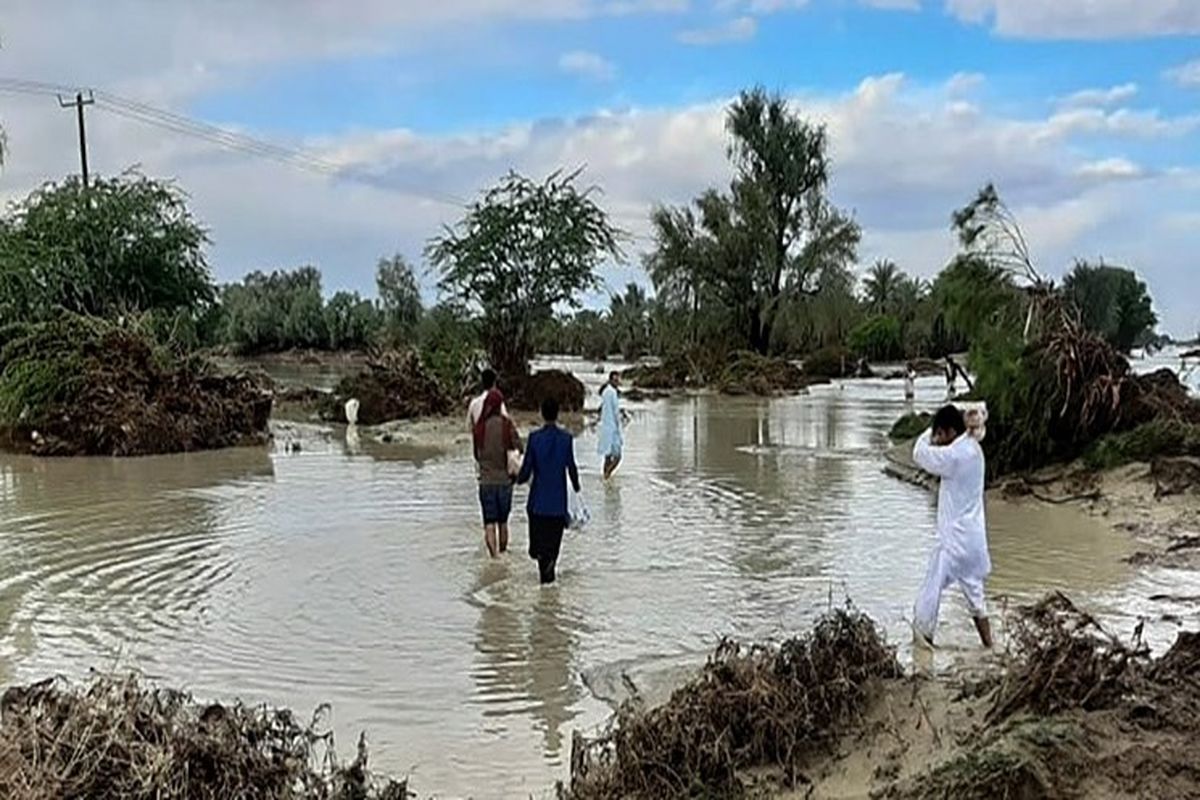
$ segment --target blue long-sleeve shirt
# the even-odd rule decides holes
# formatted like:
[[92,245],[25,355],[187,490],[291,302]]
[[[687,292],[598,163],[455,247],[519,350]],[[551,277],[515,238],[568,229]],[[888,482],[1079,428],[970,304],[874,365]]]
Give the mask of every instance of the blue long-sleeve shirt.
[[567,476],[575,490],[579,491],[579,477],[574,455],[574,442],[571,434],[553,424],[548,424],[530,435],[517,481],[522,484],[532,481],[527,504],[527,511],[530,515],[568,518]]

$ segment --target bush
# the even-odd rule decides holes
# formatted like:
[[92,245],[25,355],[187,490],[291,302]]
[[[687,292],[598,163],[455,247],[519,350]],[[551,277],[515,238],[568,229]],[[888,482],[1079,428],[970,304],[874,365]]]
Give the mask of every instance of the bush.
[[1094,444],[1084,456],[1085,465],[1092,469],[1100,470],[1113,468],[1136,462],[1149,462],[1157,457],[1191,455],[1200,457],[1200,427],[1179,421],[1165,419],[1152,421],[1125,432],[1106,435]]
[[875,361],[901,359],[904,354],[903,333],[901,323],[895,317],[888,315],[881,315],[863,322],[852,331],[849,338],[849,348],[855,355]]

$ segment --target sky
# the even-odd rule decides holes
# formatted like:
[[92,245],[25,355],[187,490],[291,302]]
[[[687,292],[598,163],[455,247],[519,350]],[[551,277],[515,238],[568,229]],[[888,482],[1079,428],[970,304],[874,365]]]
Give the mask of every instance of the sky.
[[[401,252],[421,270],[429,301],[437,279],[425,273],[422,252],[429,238],[461,217],[463,204],[512,169],[537,177],[577,167],[630,239],[625,263],[605,265],[604,279],[613,292],[632,279],[646,284],[640,256],[650,246],[648,213],[655,204],[684,204],[706,188],[728,184],[724,111],[737,91],[757,85],[785,94],[799,113],[828,126],[832,161],[831,196],[863,225],[860,270],[883,257],[924,278],[936,274],[956,249],[948,220],[985,182],[993,181],[1024,227],[1039,269],[1057,278],[1079,258],[1129,266],[1148,281],[1165,331],[1191,337],[1200,327],[1200,300],[1194,256],[1200,249],[1200,0],[303,0],[0,0],[0,77],[96,90],[101,101],[86,110],[91,172],[112,175],[136,165],[148,175],[176,179],[210,233],[209,260],[218,281],[236,280],[250,270],[319,266],[328,292],[347,288],[371,295],[377,258]],[[0,89],[0,119],[9,149],[0,176],[0,203],[79,170],[75,116],[47,92],[13,91]],[[132,116],[134,101],[307,153],[306,166],[228,148]]]

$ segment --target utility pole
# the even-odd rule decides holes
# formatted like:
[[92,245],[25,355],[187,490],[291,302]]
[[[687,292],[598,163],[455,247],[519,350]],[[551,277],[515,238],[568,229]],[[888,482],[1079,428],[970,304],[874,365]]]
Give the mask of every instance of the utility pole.
[[79,143],[83,185],[86,190],[89,184],[89,178],[84,109],[84,105],[90,105],[94,103],[94,96],[89,89],[86,99],[81,91],[76,93],[74,100],[64,100],[63,96],[58,96],[60,107],[65,108],[75,107],[77,113]]

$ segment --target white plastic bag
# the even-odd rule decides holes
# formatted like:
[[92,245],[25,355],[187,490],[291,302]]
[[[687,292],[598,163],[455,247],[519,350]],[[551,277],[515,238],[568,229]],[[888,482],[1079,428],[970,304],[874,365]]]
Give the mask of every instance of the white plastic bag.
[[510,477],[514,479],[518,476],[523,462],[523,456],[520,451],[515,449],[507,452],[507,471]]
[[573,492],[569,498],[568,517],[568,527],[574,530],[580,530],[586,526],[590,521],[591,517],[590,512],[580,492]]

